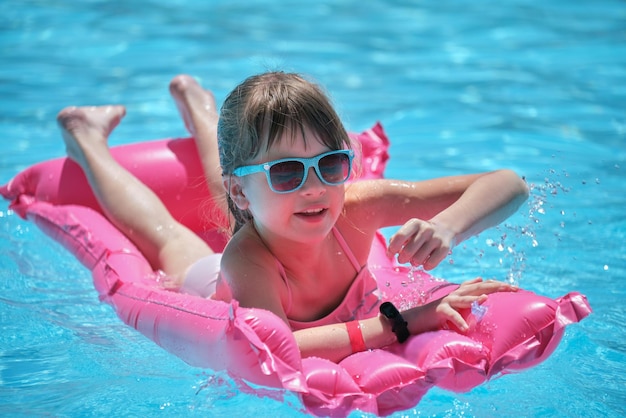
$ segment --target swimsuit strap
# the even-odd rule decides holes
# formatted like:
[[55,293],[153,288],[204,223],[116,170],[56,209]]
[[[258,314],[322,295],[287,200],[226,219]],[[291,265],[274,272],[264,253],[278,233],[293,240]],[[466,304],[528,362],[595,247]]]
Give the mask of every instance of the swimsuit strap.
[[[343,236],[335,225],[332,230],[333,234],[346,256],[353,266],[357,273],[361,273],[362,267],[347,244]],[[279,274],[284,282],[287,289],[288,300],[285,309],[285,314],[288,316],[291,310],[293,297],[291,289],[289,285],[284,267],[277,257],[270,251],[276,262],[276,264]],[[253,225],[256,233],[263,244],[269,249],[269,248]]]
[[287,289],[288,298],[287,302],[287,306],[285,308],[285,315],[289,315],[292,305],[292,294],[291,289],[289,285],[284,267],[277,257],[276,257],[272,254],[273,255],[276,262],[277,268],[281,277],[284,282]]
[[361,271],[363,266],[361,266],[345,240],[341,233],[335,225],[332,230],[333,234],[344,252],[346,256],[351,263],[354,267],[357,272]]
[[292,294],[291,289],[289,285],[284,267],[277,257],[273,253],[269,248],[269,247],[258,232],[255,226],[253,220],[251,223],[252,227],[260,240],[270,253],[273,257],[276,263],[276,266],[280,276],[284,283],[287,289],[288,300],[287,301],[287,305],[284,311],[287,316],[291,310],[292,304]]
[[[338,229],[334,226],[332,230],[334,236],[337,241],[344,252],[344,253],[355,269],[356,273],[361,273],[362,267],[347,244],[343,236]],[[287,306],[285,310],[285,314],[288,315],[291,309],[292,305],[292,292],[287,279],[286,273],[282,264],[278,259],[274,256],[277,266],[280,275],[284,282],[287,289],[288,297]]]

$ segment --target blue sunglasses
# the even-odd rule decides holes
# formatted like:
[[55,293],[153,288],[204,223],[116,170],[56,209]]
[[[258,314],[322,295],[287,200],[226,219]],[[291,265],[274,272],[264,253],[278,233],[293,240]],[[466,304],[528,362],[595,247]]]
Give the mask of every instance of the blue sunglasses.
[[309,158],[289,158],[276,160],[259,164],[239,167],[234,170],[233,174],[240,177],[264,171],[271,190],[277,193],[287,193],[295,191],[302,187],[308,176],[309,169],[313,167],[319,179],[325,184],[332,186],[342,184],[350,177],[352,162],[354,155],[353,150],[338,150],[328,152]]

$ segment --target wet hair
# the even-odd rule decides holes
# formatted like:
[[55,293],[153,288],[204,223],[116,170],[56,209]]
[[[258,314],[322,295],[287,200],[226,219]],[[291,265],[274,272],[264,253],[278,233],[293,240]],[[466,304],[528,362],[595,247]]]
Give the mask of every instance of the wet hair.
[[[294,142],[299,129],[303,136],[305,128],[309,129],[331,150],[351,148],[351,142],[347,133],[328,97],[320,87],[297,74],[280,72],[268,72],[247,78],[229,94],[222,105],[218,125],[218,147],[223,176],[231,175],[233,170],[248,163],[263,151],[267,151],[287,134],[291,133],[291,137]],[[251,212],[240,210],[228,195],[228,207],[234,218],[233,234],[252,218]]]

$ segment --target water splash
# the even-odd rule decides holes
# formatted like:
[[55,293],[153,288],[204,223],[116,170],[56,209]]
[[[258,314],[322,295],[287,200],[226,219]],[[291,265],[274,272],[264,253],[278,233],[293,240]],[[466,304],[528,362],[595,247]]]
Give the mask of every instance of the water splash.
[[[519,210],[514,224],[504,223],[494,228],[491,232],[486,231],[487,237],[484,241],[485,248],[480,243],[477,247],[463,246],[462,250],[470,253],[478,265],[484,265],[494,254],[491,250],[495,250],[497,255],[497,262],[505,272],[503,277],[494,277],[510,284],[519,286],[527,267],[528,257],[527,252],[540,246],[537,232],[542,226],[543,218],[555,207],[550,202],[558,195],[569,192],[570,188],[560,181],[560,177],[568,178],[569,174],[564,171],[560,173],[551,168],[541,182],[528,184],[529,190],[529,198],[526,205],[527,211]],[[559,222],[561,228],[567,226],[564,219]],[[567,215],[563,209],[558,212],[563,218]],[[454,259],[450,256],[449,263],[454,265]],[[554,235],[560,240],[558,232]],[[519,223],[519,217],[523,219]]]
[[[507,230],[500,235],[499,240],[489,239],[486,242],[488,246],[495,247],[501,254],[499,261],[500,265],[504,267],[508,266],[508,271],[504,281],[513,285],[519,285],[527,266],[527,256],[525,248],[537,248],[540,244],[538,240],[536,231],[540,226],[542,218],[552,206],[548,204],[549,200],[561,193],[567,193],[570,189],[558,180],[551,180],[551,177],[558,176],[554,169],[549,169],[550,176],[544,178],[542,183],[529,183],[529,197],[527,205],[528,211],[522,215],[527,219],[526,224],[516,225],[505,224],[497,229]],[[565,178],[569,176],[565,171],[564,173]]]
[[408,273],[408,283],[414,283],[417,289],[419,289],[416,296],[417,304],[422,306],[426,301],[426,294],[424,290],[425,283],[424,282],[424,275],[422,274],[424,270],[422,266],[411,266],[411,267]]
[[475,317],[477,322],[480,322],[486,313],[488,309],[485,305],[481,305],[476,301],[474,301],[471,306],[471,312]]

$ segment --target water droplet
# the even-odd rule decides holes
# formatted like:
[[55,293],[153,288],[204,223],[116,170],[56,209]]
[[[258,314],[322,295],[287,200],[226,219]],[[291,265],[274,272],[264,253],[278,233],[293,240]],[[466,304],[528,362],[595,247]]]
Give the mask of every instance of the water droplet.
[[483,305],[481,305],[476,301],[474,301],[471,306],[471,310],[472,314],[476,317],[477,321],[480,322],[487,311],[487,307]]

